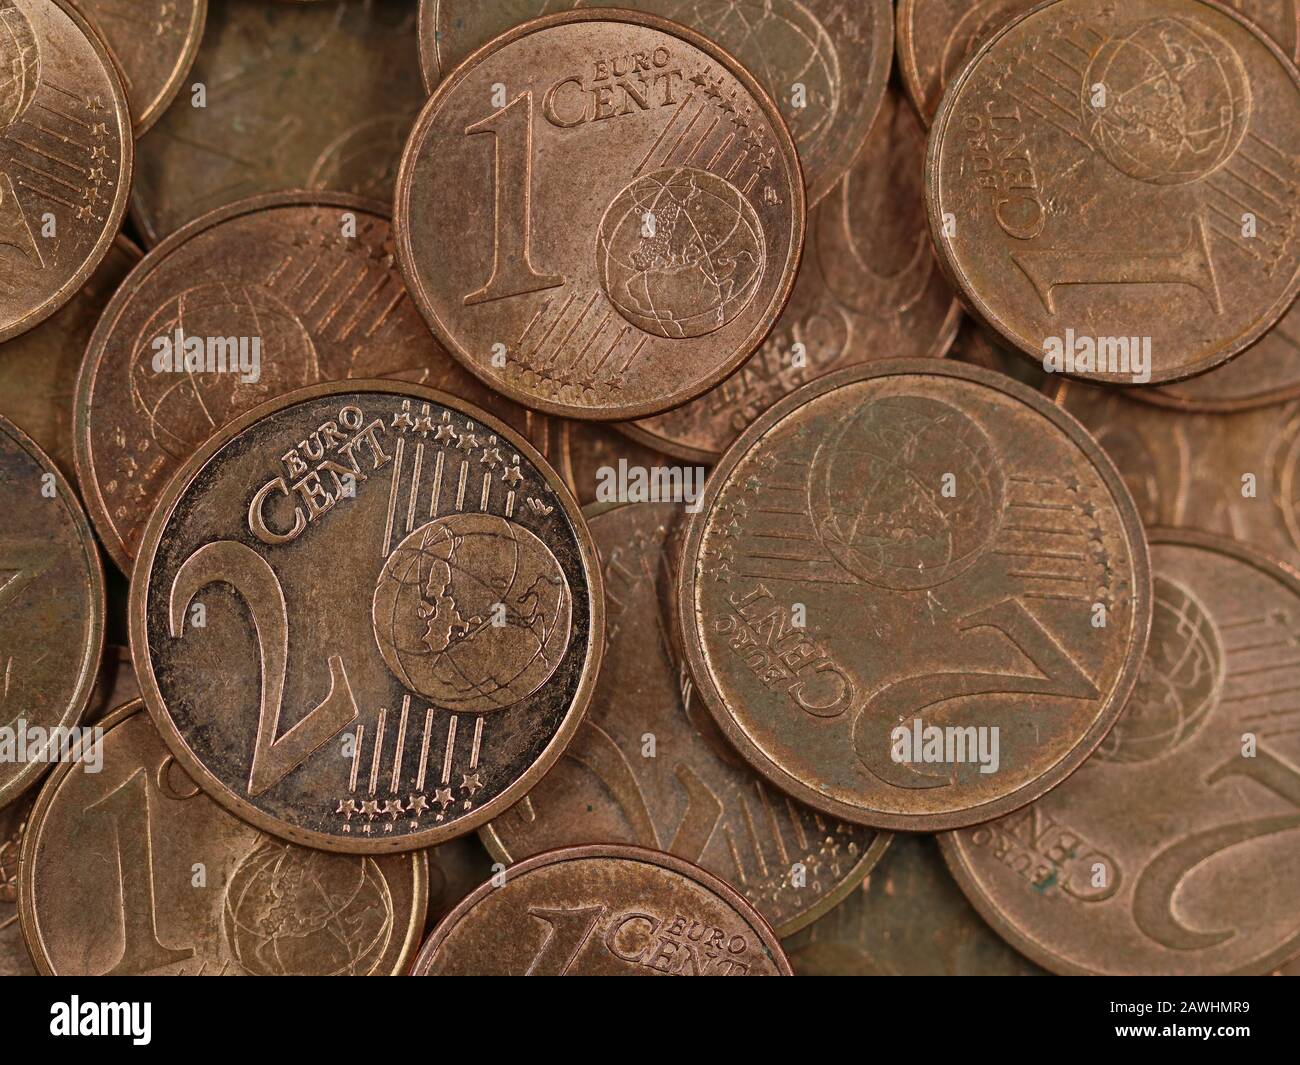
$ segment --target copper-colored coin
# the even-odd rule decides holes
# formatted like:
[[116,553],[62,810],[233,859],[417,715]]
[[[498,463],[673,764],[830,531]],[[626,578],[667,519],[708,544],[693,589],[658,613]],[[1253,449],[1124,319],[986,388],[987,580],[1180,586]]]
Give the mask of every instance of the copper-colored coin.
[[841,367],[884,357],[943,357],[951,344],[961,316],[954,295],[934,261],[926,226],[922,176],[925,135],[910,107],[896,90],[890,91],[864,150],[849,173],[810,215],[804,261],[790,301],[772,334],[741,370],[699,399],[664,414],[621,427],[639,439],[683,458],[711,463],[763,411],[803,383]]
[[1132,399],[1132,392],[1061,381],[1056,401],[1091,432],[1123,475],[1145,524],[1191,528],[1236,538],[1300,570],[1300,404],[1290,403],[1231,414],[1193,414],[1163,409]]
[[[1014,18],[1036,6],[1039,0],[901,0],[897,4],[897,47],[899,67],[910,97],[927,124],[937,112],[944,90],[981,46]],[[1239,11],[1269,35],[1285,53],[1300,59],[1300,12],[1293,0],[1232,0],[1226,5]]]
[[131,182],[133,149],[130,118],[122,85],[96,32],[63,0],[0,0],[0,59],[6,71],[6,89],[0,102],[0,240],[6,248],[0,311],[0,341],[19,335],[48,318],[73,298],[107,253],[122,221]]
[[669,19],[702,34],[732,54],[755,77],[779,107],[798,149],[811,205],[827,195],[851,165],[868,132],[885,93],[893,50],[893,20],[889,0],[660,0],[624,0],[616,5],[597,0],[420,0],[420,48],[425,80],[431,90],[458,64],[492,38],[535,17],[581,8],[622,7]]
[[730,750],[694,694],[676,642],[670,634],[676,566],[671,544],[679,532],[682,507],[669,503],[619,505],[587,512],[589,525],[601,557],[608,604],[607,642],[592,708],[556,767],[514,808],[481,831],[493,855],[507,864],[549,849],[587,843],[628,843],[671,852],[731,883],[784,937],[811,922],[846,896],[879,859],[888,844],[888,834],[831,820],[771,789]]
[[424,854],[371,856],[330,854],[286,844],[231,816],[196,787],[168,750],[138,700],[111,713],[95,757],[62,764],[41,791],[24,836],[20,886],[23,932],[39,970],[47,975],[396,975],[405,971],[424,931],[428,868]]
[[556,474],[522,438],[480,410],[440,392],[397,381],[322,384],[270,402],[228,424],[180,467],[151,515],[132,577],[130,619],[132,653],[145,700],[170,750],[209,795],[245,820],[294,842],[338,851],[381,852],[428,846],[473,830],[513,805],[558,759],[590,700],[603,645],[603,597],[594,549],[576,504]]
[[105,600],[102,568],[92,532],[71,485],[30,438],[8,420],[0,417],[0,596],[0,725],[11,732],[0,746],[0,808],[15,799],[49,767],[49,758],[37,753],[64,747],[44,748],[44,737],[55,729],[75,726],[83,715],[93,687],[104,638]]
[[99,34],[121,77],[134,123],[134,135],[139,137],[152,126],[177,96],[197,54],[207,12],[207,0],[69,0]]
[[77,376],[92,332],[109,300],[142,254],[134,244],[119,234],[104,259],[82,288],[61,310],[34,329],[6,343],[0,351],[0,413],[22,426],[63,472],[72,473],[74,466],[73,414]]
[[36,975],[29,952],[21,933],[19,903],[19,883],[20,849],[34,795],[0,810],[0,976],[19,976]]
[[[375,203],[333,193],[285,193],[256,198],[218,211],[191,224],[149,253],[111,300],[91,340],[77,386],[75,443],[78,476],[99,536],[120,568],[128,570],[152,504],[177,466],[218,427],[264,400],[323,380],[400,375],[487,403],[517,425],[523,413],[512,404],[501,402],[440,349],[410,302],[393,261],[390,223]],[[187,367],[185,345],[199,343],[197,370]],[[182,359],[169,362],[159,356],[180,351]]]
[[1232,412],[1276,403],[1300,397],[1300,303],[1296,303],[1273,328],[1249,349],[1226,364],[1200,376],[1158,387],[1131,390],[1137,397],[1162,406],[1191,411]]
[[888,852],[859,888],[815,924],[782,942],[797,976],[949,975],[970,976],[1045,975],[1044,971],[1008,946],[976,912],[954,882],[932,837],[904,832],[894,836]]
[[745,759],[776,786],[833,816],[886,828],[934,830],[978,823],[1025,805],[1070,775],[1110,729],[1136,679],[1152,613],[1145,541],[1134,505],[1114,467],[1079,425],[1029,388],[986,370],[945,360],[896,360],[839,372],[805,387],[772,408],[733,445],[707,483],[702,508],[690,521],[678,603],[691,672],[710,712]]
[[708,390],[740,366],[772,328],[790,295],[803,244],[806,201],[794,144],[770,97],[734,59],[701,36],[653,16],[624,10],[549,15],[494,39],[441,83],[419,118],[402,160],[394,208],[399,262],[415,302],[449,351],[485,382],[528,407],[581,418],[626,419],[664,411]]
[[970,899],[1009,942],[1043,965],[1062,973],[1189,975],[1268,972],[1300,951],[1296,914],[1300,906],[1300,769],[1300,739],[1294,695],[1300,675],[1295,628],[1300,612],[1300,582],[1292,572],[1232,541],[1187,532],[1153,530],[1150,537],[1156,608],[1142,678],[1114,729],[1079,772],[1031,807],[1003,819],[943,837],[945,855]]
[[504,871],[505,884],[486,883],[467,898],[439,925],[421,949],[412,975],[790,975],[790,967],[774,933],[759,913],[728,885],[700,868],[670,855],[637,847],[598,845],[551,851],[528,859]]
[[1228,8],[1198,0],[1139,0],[1119,6],[1102,0],[1054,0],[1020,18],[991,39],[951,85],[931,135],[927,182],[930,222],[941,260],[969,306],[1012,345],[1049,368],[1115,383],[1167,383],[1211,369],[1248,347],[1280,318],[1300,290],[1300,220],[1290,208],[1300,191],[1300,71],[1274,44]]
[[339,0],[298,6],[254,0],[224,0],[212,6],[199,52],[187,82],[203,88],[202,106],[196,106],[192,90],[170,107],[140,145],[131,213],[150,246],[194,220],[239,199],[286,189],[340,190],[390,203],[397,164],[408,131],[426,96],[420,77],[416,41],[416,9],[411,0]]

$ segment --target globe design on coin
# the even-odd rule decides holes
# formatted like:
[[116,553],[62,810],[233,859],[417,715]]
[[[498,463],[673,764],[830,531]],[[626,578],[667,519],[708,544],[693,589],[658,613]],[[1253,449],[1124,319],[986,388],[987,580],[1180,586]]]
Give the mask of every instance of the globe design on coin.
[[[321,377],[315,345],[306,328],[290,307],[268,290],[245,284],[214,282],[196,286],[167,301],[147,321],[137,337],[131,372],[131,399],[147,417],[152,438],[163,451],[179,461],[187,457],[215,430],[242,412],[276,395],[317,382]],[[238,360],[242,342],[255,372],[241,373]],[[219,367],[224,353],[225,372],[208,372],[209,352]],[[170,352],[175,361],[169,370],[159,357]],[[186,345],[196,348],[194,355],[185,350]],[[256,349],[256,365],[250,360]]]
[[614,198],[601,222],[597,250],[597,270],[605,293],[626,321],[650,333],[670,339],[695,338],[718,330],[734,319],[754,297],[763,274],[766,254],[761,222],[753,206],[737,187],[718,175],[686,166],[658,170],[636,179]]
[[955,578],[975,563],[999,532],[1006,490],[997,455],[983,429],[966,414],[943,402],[912,395],[881,398],[843,417],[828,433],[814,453],[809,482],[809,511],[822,546],[846,571],[868,583],[897,591],[931,588]]
[[1169,753],[1188,740],[1205,722],[1218,701],[1224,675],[1224,651],[1208,611],[1188,589],[1176,582],[1156,575],[1153,582],[1154,602],[1151,634],[1138,682],[1120,717],[1095,754],[1102,761],[1116,763],[1145,762]]
[[[1250,85],[1240,58],[1227,42],[1211,31],[1177,18],[1160,18],[1143,23],[1127,35],[1105,42],[1094,56],[1083,78],[1081,106],[1095,143],[1113,165],[1128,176],[1156,184],[1181,184],[1206,177],[1229,159],[1245,135],[1250,111]],[[1105,106],[1093,106],[1093,86],[1105,86]]]
[[509,707],[535,692],[553,675],[569,643],[572,618],[571,592],[559,562],[546,544],[524,528],[504,518],[488,514],[455,514],[436,519],[414,530],[394,549],[377,580],[372,613],[375,638],[384,661],[405,686],[446,709],[467,712],[485,712]]
[[0,133],[5,132],[23,116],[33,101],[40,81],[40,58],[38,41],[30,24],[25,15],[12,0],[0,0]]
[[373,859],[325,853],[274,842],[264,842],[247,855],[233,871],[224,898],[223,922],[230,949],[241,966],[252,975],[366,975],[385,950],[394,929],[393,897],[384,875]]

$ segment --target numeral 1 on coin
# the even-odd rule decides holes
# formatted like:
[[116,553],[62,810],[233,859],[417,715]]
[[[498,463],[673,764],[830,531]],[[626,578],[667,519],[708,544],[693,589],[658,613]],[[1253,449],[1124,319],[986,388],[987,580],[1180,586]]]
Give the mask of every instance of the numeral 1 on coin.
[[503,108],[481,121],[465,128],[465,135],[491,134],[494,139],[494,203],[493,268],[490,278],[482,288],[467,295],[463,302],[468,306],[563,286],[567,280],[561,275],[542,275],[532,265],[530,255],[531,231],[531,194],[533,163],[532,123],[533,119],[533,101],[531,91],[523,93]]

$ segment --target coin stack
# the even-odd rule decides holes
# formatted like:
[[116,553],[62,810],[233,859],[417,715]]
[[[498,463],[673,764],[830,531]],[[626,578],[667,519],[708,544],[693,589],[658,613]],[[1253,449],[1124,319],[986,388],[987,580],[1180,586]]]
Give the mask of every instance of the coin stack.
[[555,0],[0,0],[0,973],[279,975],[1267,974],[1300,955],[1300,270],[1300,20],[1295,0],[623,0],[619,9]]

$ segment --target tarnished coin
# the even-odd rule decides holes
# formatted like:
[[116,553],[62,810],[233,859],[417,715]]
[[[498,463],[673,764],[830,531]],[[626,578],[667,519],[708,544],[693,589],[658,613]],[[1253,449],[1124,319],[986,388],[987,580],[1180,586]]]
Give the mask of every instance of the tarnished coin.
[[554,848],[589,843],[630,843],[675,854],[730,882],[784,937],[804,926],[841,901],[876,863],[888,844],[888,833],[834,821],[770,788],[732,752],[695,696],[676,642],[670,634],[677,561],[670,546],[678,534],[682,507],[668,503],[623,505],[589,511],[588,522],[601,558],[608,605],[606,646],[592,708],[559,762],[516,807],[481,830],[492,853],[506,864]]
[[207,12],[207,0],[68,0],[98,32],[120,75],[134,122],[134,134],[138,137],[151,127],[177,96],[197,54]]
[[1167,383],[1211,369],[1250,346],[1280,318],[1300,291],[1300,217],[1292,208],[1300,193],[1300,71],[1275,45],[1230,9],[1200,0],[1057,0],[1034,9],[992,38],[951,85],[934,125],[927,165],[928,215],[940,258],[970,308],[1018,349],[1051,370],[1121,384]]
[[51,461],[23,431],[0,416],[0,598],[0,729],[0,808],[14,800],[66,751],[67,729],[77,726],[91,697],[104,639],[105,601],[103,573],[93,534],[72,488]]
[[[913,103],[928,124],[937,111],[945,89],[975,53],[995,33],[1014,19],[1038,4],[1041,0],[899,0],[897,7],[897,49],[900,72]],[[1300,59],[1300,11],[1293,0],[1232,0],[1226,5],[1237,10],[1266,32],[1287,54]]]
[[880,358],[943,356],[951,344],[961,316],[954,295],[935,262],[926,230],[922,169],[925,135],[910,107],[896,90],[890,91],[864,150],[848,174],[810,215],[804,260],[791,299],[772,334],[738,372],[700,398],[665,414],[619,426],[635,437],[684,458],[711,463],[762,411],[807,381],[844,366]]
[[487,882],[456,907],[422,946],[412,975],[791,975],[789,965],[774,933],[757,911],[724,882],[701,869],[671,855],[635,847],[600,845],[552,851],[527,859],[505,871],[503,885]]
[[9,340],[48,318],[73,298],[106,255],[121,224],[132,176],[133,142],[130,117],[122,85],[96,32],[63,0],[0,0],[0,60],[6,72],[6,86],[0,107],[0,241],[6,248],[0,293],[0,341]]
[[1117,466],[1129,488],[1144,524],[1196,529],[1237,539],[1300,570],[1300,403],[1289,403],[1230,414],[1194,414],[1162,409],[1134,399],[1132,390],[1106,389],[1063,380],[1056,391],[1057,402],[1088,429]]
[[603,646],[603,595],[593,546],[576,504],[557,476],[522,438],[483,412],[441,392],[397,382],[345,382],[315,386],[265,404],[223,428],[179,468],[150,517],[132,577],[130,615],[132,653],[143,696],[168,747],[205,792],[235,814],[290,841],[330,850],[374,853],[428,846],[473,830],[513,805],[559,757],[589,702]]
[[0,413],[25,429],[62,471],[70,474],[74,468],[73,415],[77,377],[90,337],[109,300],[142,254],[134,244],[119,234],[104,259],[77,294],[63,308],[39,326],[5,344],[0,351]]
[[21,932],[19,902],[19,865],[21,843],[34,796],[0,810],[0,976],[21,976],[36,975],[29,952]]
[[702,508],[692,518],[684,550],[679,607],[690,670],[709,710],[742,756],[776,787],[833,816],[878,827],[925,831],[977,823],[1021,807],[1068,777],[1108,732],[1136,680],[1151,618],[1150,579],[1144,538],[1135,507],[1117,472],[1085,430],[1031,389],[987,370],[944,360],[895,360],[839,372],[804,387],[768,411],[732,446],[706,484]]
[[426,94],[421,83],[415,37],[417,12],[413,0],[333,0],[310,4],[269,3],[264,0],[224,0],[211,6],[203,41],[188,80],[192,91],[168,110],[140,145],[131,213],[150,246],[194,220],[239,199],[286,189],[340,190],[389,203],[402,146]]
[[736,57],[776,102],[796,142],[811,204],[827,195],[850,166],[867,135],[886,89],[893,48],[893,20],[889,0],[652,0],[625,0],[616,4],[587,0],[420,0],[420,51],[426,84],[432,89],[472,52],[496,36],[535,17],[581,8],[619,7],[641,11],[677,22],[711,39]]
[[167,749],[138,700],[111,713],[97,746],[76,761],[61,765],[41,791],[24,837],[20,887],[23,931],[39,971],[47,975],[395,975],[405,972],[424,930],[428,867],[424,854],[372,856],[331,854],[287,844],[231,816],[196,787]]
[[198,220],[151,251],[111,300],[93,335],[77,385],[75,436],[78,478],[100,538],[119,567],[128,571],[152,504],[174,470],[203,440],[233,417],[270,398],[317,382],[398,374],[494,404],[489,392],[440,349],[411,303],[394,264],[390,223],[376,203],[335,193],[283,193],[241,202]]
[[488,384],[528,407],[581,418],[627,419],[664,411],[708,390],[740,366],[772,328],[790,295],[803,245],[806,203],[795,146],[771,98],[734,59],[698,34],[648,14],[604,10],[548,16],[494,39],[438,86],[410,136],[398,176],[394,218],[401,269],[418,307],[450,352]]
[[1097,751],[1073,777],[1028,808],[1003,819],[943,836],[944,854],[972,902],[1008,941],[1041,964],[1061,973],[1188,975],[1268,973],[1300,951],[1300,733],[1294,696],[1300,677],[1296,624],[1300,616],[1300,582],[1293,573],[1236,542],[1169,530],[1150,532],[1156,610],[1142,677],[1118,722]]
[[860,887],[816,923],[782,942],[797,976],[939,976],[1013,976],[1046,975],[1044,971],[1008,946],[975,911],[952,879],[931,836],[903,832],[895,835],[888,851]]
[[1226,364],[1199,376],[1155,388],[1132,389],[1132,395],[1150,402],[1180,410],[1218,412],[1232,412],[1276,403],[1300,397],[1300,301],[1252,347]]

